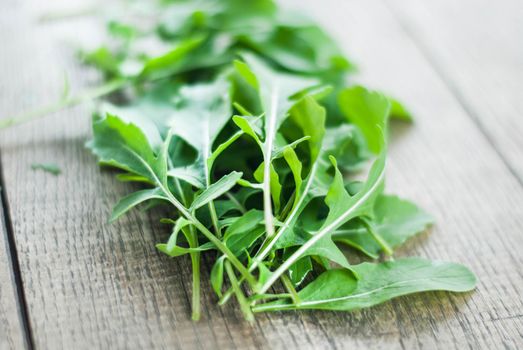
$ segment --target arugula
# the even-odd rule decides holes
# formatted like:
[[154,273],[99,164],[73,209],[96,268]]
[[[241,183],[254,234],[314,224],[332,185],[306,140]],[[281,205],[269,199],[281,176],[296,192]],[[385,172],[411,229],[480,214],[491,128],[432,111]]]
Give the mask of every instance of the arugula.
[[[120,13],[132,12],[132,16],[116,15],[108,24],[110,41],[93,50],[82,52],[84,62],[97,68],[106,81],[92,92],[75,96],[65,95],[44,113],[120,90],[119,98],[111,96],[101,103],[93,118],[93,139],[87,144],[101,164],[119,169],[118,180],[136,183],[136,190],[115,205],[110,221],[115,221],[137,205],[149,210],[163,205],[170,216],[161,221],[173,227],[168,241],[156,245],[168,257],[190,256],[193,272],[193,320],[200,317],[200,267],[202,253],[214,256],[210,277],[211,286],[223,305],[235,296],[246,319],[252,320],[255,312],[304,309],[351,310],[375,305],[405,294],[434,290],[462,292],[474,289],[475,277],[467,268],[457,264],[434,262],[419,258],[394,259],[394,249],[432,224],[432,218],[415,204],[384,192],[389,119],[412,121],[412,116],[400,102],[381,93],[347,83],[354,66],[325,32],[303,16],[281,11],[272,0],[242,1],[238,0],[152,1],[145,11],[141,6]],[[30,113],[3,121],[3,126],[25,121],[42,113]],[[347,259],[361,251],[369,261],[354,266]]]
[[34,170],[42,170],[56,176],[60,174],[61,174],[61,170],[59,166],[55,164],[51,163],[35,163],[30,166]]

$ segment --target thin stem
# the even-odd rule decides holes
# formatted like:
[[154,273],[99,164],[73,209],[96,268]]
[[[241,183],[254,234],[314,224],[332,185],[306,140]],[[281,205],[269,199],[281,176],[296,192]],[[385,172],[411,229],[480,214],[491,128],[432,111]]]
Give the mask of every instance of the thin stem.
[[292,304],[274,305],[271,303],[267,303],[269,304],[261,304],[252,306],[251,310],[254,313],[274,311],[292,310],[296,309],[296,305]]
[[235,293],[241,309],[243,313],[246,320],[251,322],[254,321],[254,316],[251,311],[249,304],[242,291],[233,270],[232,271],[231,265],[227,259],[225,262],[225,268],[227,272],[230,281],[233,289]]
[[124,86],[129,83],[129,81],[116,79],[108,82],[103,85],[75,96],[62,99],[50,105],[31,111],[22,114],[11,118],[0,119],[0,130],[6,128],[24,123],[47,115],[61,110],[70,107],[81,104],[87,101],[96,99],[109,94],[120,89]]
[[[227,303],[230,298],[234,293],[234,291],[232,287],[225,292],[219,300],[218,303],[218,305],[223,305]],[[243,279],[245,278],[241,277],[238,283],[240,284],[245,280]]]
[[[191,259],[192,271],[193,271],[192,276],[192,319],[197,322],[200,318],[201,313],[200,311],[201,307],[200,298],[200,283],[201,285],[200,276],[200,252],[191,252],[190,255]],[[192,225],[189,226],[190,233],[189,248],[199,248],[198,236],[194,229]],[[188,204],[179,181],[176,177],[175,179],[175,183],[182,199],[182,201],[185,206]]]
[[218,222],[218,218],[214,204],[213,200],[212,202],[211,200],[208,204],[209,209],[213,226],[215,230],[216,234],[217,237],[220,238],[222,237],[221,230]]
[[393,255],[393,250],[387,242],[381,236],[375,229],[371,222],[366,218],[362,217],[361,220],[365,226],[368,232],[380,246],[385,253],[385,254],[389,256]]
[[[210,145],[209,122],[209,117],[208,115],[206,121],[204,124],[204,144],[203,148],[204,152],[204,169],[207,189],[211,184],[211,173],[213,161],[209,161],[210,154],[209,156],[211,145]],[[218,222],[218,218],[214,204],[212,200],[208,204],[209,209],[212,223],[214,229],[217,237],[220,238],[222,237],[220,227]]]
[[278,294],[257,294],[252,296],[248,298],[248,301],[252,303],[259,300],[274,299],[281,299],[285,298],[292,299],[292,295],[289,293],[280,293]]
[[275,133],[277,114],[278,93],[278,89],[274,88],[271,95],[271,107],[269,115],[265,121],[266,127],[265,125],[266,132],[263,152],[264,160],[264,167],[263,171],[264,175],[263,182],[263,193],[264,215],[266,230],[266,234],[268,238],[273,237],[275,233],[273,219],[271,195],[271,181],[270,177],[271,173],[271,162],[273,145]]
[[[192,296],[192,318],[195,322],[200,319],[200,270],[200,252],[193,252],[190,254],[191,260],[193,273],[192,275],[193,279],[192,284],[193,289]],[[191,235],[191,242],[188,243],[191,248],[198,248],[199,244],[198,241],[198,237],[192,226],[190,227]]]
[[229,199],[230,200],[234,203],[238,210],[243,214],[247,213],[246,212],[246,208],[236,199],[236,197],[229,192],[226,192],[225,194]]
[[294,304],[298,305],[300,303],[300,299],[297,292],[294,287],[292,283],[286,274],[283,274],[280,278],[285,288],[289,293],[290,294]]

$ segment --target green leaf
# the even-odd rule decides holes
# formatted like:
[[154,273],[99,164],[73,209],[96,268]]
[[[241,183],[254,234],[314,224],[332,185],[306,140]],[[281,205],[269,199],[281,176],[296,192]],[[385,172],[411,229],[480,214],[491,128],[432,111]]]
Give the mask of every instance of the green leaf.
[[236,254],[240,253],[251,246],[264,232],[262,225],[264,215],[262,211],[252,209],[242,216],[238,217],[225,231],[224,240],[227,246]]
[[325,108],[321,107],[312,97],[306,96],[305,97],[292,106],[292,107],[289,111],[290,118],[293,120],[295,124],[299,126],[305,135],[311,137],[308,141],[311,163],[315,163],[314,162],[320,153],[325,132],[325,128],[324,128],[326,116]]
[[292,148],[288,148],[283,152],[284,158],[289,166],[291,170],[293,177],[295,185],[295,193],[293,206],[291,210],[297,206],[301,196],[302,195],[301,190],[303,181],[302,178],[302,164],[295,152]]
[[412,114],[411,114],[409,110],[406,109],[402,103],[397,100],[393,98],[389,97],[389,100],[391,104],[390,117],[393,119],[395,119],[408,122],[412,122],[413,120]]
[[[373,226],[376,231],[387,243],[390,247],[398,247],[411,237],[425,230],[434,222],[431,216],[411,202],[402,199],[396,196],[386,195],[381,194],[376,200],[373,211]],[[381,250],[380,246],[370,236],[364,226],[356,222],[347,228],[341,227],[334,235],[335,241],[343,242],[363,251],[363,252],[372,257],[376,257]]]
[[138,205],[142,203],[153,199],[168,200],[161,190],[156,188],[152,189],[148,189],[135,192],[121,199],[117,205],[113,209],[113,211],[109,222],[113,222],[123,215],[131,209]]
[[339,168],[346,171],[351,171],[360,170],[369,159],[371,155],[368,151],[366,145],[365,140],[359,129],[353,125],[349,124],[342,124],[336,127],[331,127],[326,129],[320,163],[321,172],[327,173],[331,164],[329,160],[330,155],[337,159],[337,163]]
[[231,236],[247,232],[255,228],[263,219],[263,212],[259,210],[252,209],[248,211],[248,212],[241,216],[237,217],[235,221],[229,226],[225,233],[224,239],[226,240]]
[[377,92],[370,91],[360,86],[348,88],[340,92],[338,102],[341,110],[348,120],[359,127],[366,139],[369,150],[376,154],[380,153],[383,147],[383,134],[386,134],[387,120],[390,113],[391,105],[389,99],[383,95]]
[[204,183],[201,182],[202,178],[201,171],[196,166],[192,165],[191,166],[179,167],[170,169],[167,174],[171,177],[182,180],[195,187],[200,189],[205,187]]
[[93,139],[88,145],[92,152],[97,155],[101,163],[119,168],[135,174],[143,176],[153,182],[162,181],[158,176],[162,173],[162,169],[165,165],[158,159],[141,129],[133,124],[127,124],[118,117],[108,114],[107,116],[99,118],[95,118],[93,122]]
[[352,266],[361,278],[357,281],[350,271],[339,269],[325,272],[299,292],[300,304],[293,305],[286,301],[278,301],[253,307],[254,312],[293,309],[316,309],[348,311],[373,306],[397,297],[418,292],[432,291],[436,290],[441,291],[464,292],[474,290],[476,283],[476,279],[473,273],[465,267],[459,264],[434,261],[434,262],[419,258],[407,258],[378,264],[368,263]]
[[196,198],[192,204],[190,210],[195,210],[216,199],[224,194],[233,188],[236,184],[243,174],[240,172],[232,172],[229,174],[224,176],[219,180],[208,187],[200,194]]
[[175,257],[182,256],[187,254],[203,252],[206,251],[216,249],[215,244],[208,242],[196,248],[188,248],[176,246],[171,250],[167,250],[167,244],[156,244],[156,248],[163,253],[171,257]]
[[176,222],[173,228],[173,231],[168,241],[166,246],[166,250],[169,254],[173,253],[176,247],[178,239],[178,233],[185,227],[191,224],[191,222],[183,218],[179,218]]
[[[282,187],[279,178],[279,176],[275,169],[271,163],[270,170],[270,191],[273,203],[274,203],[275,212],[279,212],[281,203],[280,199]],[[254,176],[257,181],[262,184],[265,182],[264,178],[264,166],[265,162],[262,162],[259,166],[254,173]]]
[[304,257],[300,259],[289,268],[289,275],[292,282],[295,286],[299,286],[303,282],[305,278],[308,274],[313,269],[312,264],[310,257]]
[[34,170],[42,170],[46,172],[50,173],[56,176],[60,174],[61,170],[59,166],[55,164],[49,163],[35,163],[30,166]]
[[145,63],[139,75],[141,78],[153,76],[156,77],[164,77],[172,74],[180,69],[180,64],[182,60],[186,59],[188,54],[202,44],[205,39],[205,36],[195,36],[195,37],[186,39],[181,42],[172,50],[166,53],[148,60]]
[[224,267],[225,256],[220,256],[216,261],[213,266],[211,270],[210,277],[211,285],[216,294],[220,297],[222,296],[222,292],[221,290],[223,285],[223,281]]
[[[235,61],[234,64],[236,71],[248,84],[252,89],[258,93],[259,99],[259,103],[266,115],[265,129],[275,133],[278,127],[287,116],[288,110],[296,103],[290,98],[298,92],[319,84],[319,80],[294,75],[277,72],[256,56],[249,53],[243,53],[242,57],[246,62]],[[269,128],[271,124],[275,127]],[[270,135],[266,133],[266,138]]]

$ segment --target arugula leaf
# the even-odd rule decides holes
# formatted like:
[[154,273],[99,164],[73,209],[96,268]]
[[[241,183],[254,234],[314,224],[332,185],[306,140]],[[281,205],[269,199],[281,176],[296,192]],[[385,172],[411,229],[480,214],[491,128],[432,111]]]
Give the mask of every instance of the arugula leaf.
[[[399,246],[411,237],[427,229],[433,222],[433,218],[428,214],[409,201],[403,200],[396,196],[386,195],[382,194],[376,198],[373,210],[373,227],[389,246],[394,247]],[[336,231],[333,237],[335,241],[345,243],[354,247],[375,258],[381,250],[380,245],[368,234],[368,230],[361,224],[355,222],[350,226],[345,228],[343,227]]]
[[223,177],[219,180],[208,187],[201,193],[196,197],[191,206],[190,211],[195,210],[205,205],[221,196],[225,193],[229,191],[241,178],[243,174],[239,172],[231,172],[231,173]]
[[55,164],[49,163],[35,163],[30,166],[34,170],[42,170],[46,172],[50,173],[56,176],[60,174],[61,170],[59,166]]
[[104,117],[95,117],[93,124],[93,131],[94,137],[92,141],[88,143],[88,147],[97,155],[101,164],[116,167],[141,176],[153,182],[157,181],[164,182],[166,174],[165,165],[157,157],[157,156],[150,146],[143,132],[138,127],[133,124],[128,124],[117,117],[109,114]]
[[413,120],[412,114],[410,112],[401,102],[393,98],[389,97],[389,100],[391,104],[390,117],[393,119],[395,119],[407,122],[412,122]]
[[380,93],[370,91],[360,86],[348,88],[340,92],[338,99],[341,110],[347,118],[361,130],[366,139],[370,151],[377,154],[381,151],[382,145],[382,138],[381,134],[385,132],[387,120],[390,113],[391,105],[389,99]]
[[451,263],[431,261],[419,258],[407,258],[378,264],[366,263],[352,266],[361,278],[357,280],[349,271],[340,269],[330,270],[324,273],[298,293],[300,303],[296,305],[285,301],[277,301],[252,307],[254,312],[296,309],[313,309],[342,310],[347,311],[376,305],[396,297],[418,292],[438,290],[457,292],[465,292],[475,289],[476,279],[473,273],[462,265]]
[[148,189],[135,192],[121,199],[117,205],[113,209],[113,211],[109,222],[113,222],[123,215],[128,211],[134,207],[146,201],[154,199],[158,199],[167,201],[168,199],[157,187],[152,189]]

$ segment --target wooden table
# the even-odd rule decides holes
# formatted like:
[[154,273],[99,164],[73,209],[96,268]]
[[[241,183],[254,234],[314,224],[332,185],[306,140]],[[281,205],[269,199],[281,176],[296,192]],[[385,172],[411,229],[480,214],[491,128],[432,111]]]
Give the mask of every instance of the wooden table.
[[[81,106],[0,133],[2,203],[0,213],[0,348],[77,349],[221,348],[320,349],[326,348],[443,349],[515,349],[523,347],[523,5],[520,0],[430,0],[351,0],[293,1],[293,5],[312,14],[333,33],[361,69],[357,80],[389,92],[405,101],[417,118],[414,126],[394,125],[387,182],[388,190],[414,200],[437,217],[437,224],[430,233],[419,236],[397,254],[463,262],[479,276],[477,291],[467,294],[427,293],[401,298],[367,310],[352,313],[332,312],[307,312],[261,315],[252,326],[244,321],[234,303],[220,309],[207,283],[203,288],[203,318],[198,324],[190,321],[190,264],[188,259],[172,260],[155,251],[154,243],[165,240],[168,234],[155,215],[135,212],[113,225],[106,224],[112,205],[130,188],[96,165],[95,159],[83,146],[89,135],[90,106]],[[96,84],[96,77],[76,63],[70,43],[96,38],[92,17],[43,24],[35,20],[40,13],[65,6],[70,8],[77,2],[4,1],[0,13],[0,115],[9,116],[58,99],[63,81],[63,71],[67,72],[74,92]],[[59,177],[29,169],[32,162],[56,162],[64,171]],[[202,280],[207,281],[208,264]]]

